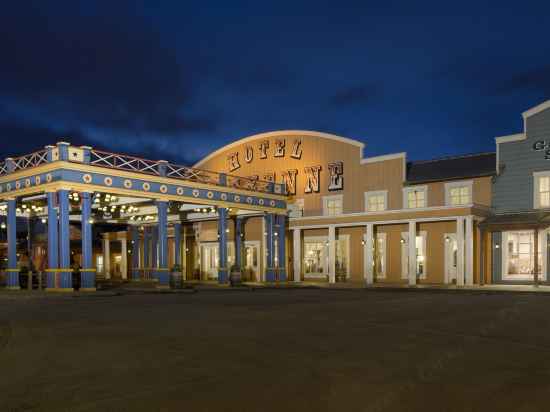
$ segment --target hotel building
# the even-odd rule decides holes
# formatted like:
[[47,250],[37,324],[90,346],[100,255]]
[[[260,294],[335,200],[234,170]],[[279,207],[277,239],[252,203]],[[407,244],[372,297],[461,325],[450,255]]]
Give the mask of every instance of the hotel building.
[[50,290],[93,290],[102,279],[149,282],[165,288],[186,282],[227,282],[232,271],[239,271],[243,280],[251,282],[354,282],[359,284],[448,285],[543,282],[547,280],[549,235],[546,213],[550,205],[550,104],[550,100],[524,113],[525,130],[520,134],[496,138],[496,151],[422,161],[409,161],[405,152],[370,157],[363,142],[320,132],[295,130],[269,132],[243,138],[213,152],[192,167],[188,167],[60,143],[30,155],[6,159],[0,170],[0,206],[5,250],[5,284],[18,289],[24,265],[47,274],[44,282]]

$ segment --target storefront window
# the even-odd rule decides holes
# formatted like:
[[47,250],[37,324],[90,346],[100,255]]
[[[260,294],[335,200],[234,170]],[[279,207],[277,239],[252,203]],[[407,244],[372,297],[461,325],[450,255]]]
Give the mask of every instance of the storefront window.
[[386,233],[376,233],[376,239],[374,255],[375,274],[377,278],[385,278],[386,274]]
[[306,241],[304,244],[305,276],[324,276],[326,273],[326,265],[325,258],[326,246],[324,241]]
[[[516,278],[518,279],[533,278],[534,272],[534,231],[519,231],[517,232],[504,232],[504,242],[505,246],[503,259],[504,261],[504,277],[512,279]],[[539,241],[538,254],[538,273],[541,274],[542,260],[541,246]]]

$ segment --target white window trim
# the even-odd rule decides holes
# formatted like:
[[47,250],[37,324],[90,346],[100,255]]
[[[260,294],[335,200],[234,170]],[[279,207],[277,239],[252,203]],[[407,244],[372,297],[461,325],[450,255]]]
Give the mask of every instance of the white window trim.
[[[534,280],[534,275],[524,274],[525,275],[515,274],[508,274],[507,271],[508,249],[507,245],[508,243],[508,232],[527,232],[534,233],[534,230],[513,230],[511,231],[502,232],[501,249],[502,250],[501,257],[501,270],[502,280]],[[541,269],[539,276],[539,281],[546,281],[547,263],[547,257],[548,249],[546,240],[549,232],[548,230],[541,230],[539,233],[539,238],[538,240],[542,262]]]
[[[445,203],[447,206],[464,206],[473,204],[473,180],[466,180],[462,181],[449,182],[445,183]],[[470,202],[465,204],[453,205],[451,203],[450,190],[458,187],[468,187],[470,192]]]
[[542,177],[550,177],[550,171],[542,171],[538,172],[534,172],[533,175],[533,208],[536,209],[549,209],[547,208],[542,208],[540,205],[540,194],[538,189],[539,185],[539,179]]
[[[387,266],[387,260],[388,262],[387,255],[387,234],[386,232],[382,232],[380,233],[376,233],[374,236],[374,241],[377,245],[378,239],[379,237],[383,239],[384,249],[383,263],[384,271],[381,275],[375,271],[373,271],[374,279],[384,279],[386,278]],[[373,254],[373,261],[374,259],[374,252]]]
[[341,202],[342,207],[342,211],[340,215],[344,214],[343,194],[336,194],[338,195],[333,195],[323,196],[323,216],[340,216],[338,215],[329,215],[328,212],[328,201],[331,200],[340,200]]
[[[417,237],[420,236],[423,238],[425,258],[424,263],[424,274],[418,277],[417,275],[417,279],[424,280],[427,278],[428,270],[427,272],[428,264],[427,266],[428,261],[427,256],[427,231],[419,231],[416,235]],[[408,279],[408,265],[404,265],[403,243],[401,245],[401,255],[402,263],[401,261],[402,273],[402,279]],[[406,241],[407,244],[409,233],[407,232],[401,232],[401,236],[400,240],[403,239]]]
[[[428,186],[426,185],[422,185],[418,186],[411,186],[403,187],[403,209],[422,209],[428,207]],[[416,191],[424,191],[425,202],[425,206],[424,207],[416,208],[409,208],[408,203],[408,194],[409,192],[413,192]]]
[[297,198],[293,203],[289,203],[287,206],[287,210],[289,211],[289,217],[295,218],[296,217],[303,217],[304,207],[304,198]]
[[386,190],[379,190],[377,191],[368,191],[364,192],[364,208],[365,212],[369,213],[376,212],[374,211],[369,211],[368,208],[369,203],[368,201],[370,196],[378,196],[383,195],[384,197],[384,211],[387,210],[388,206],[388,191]]

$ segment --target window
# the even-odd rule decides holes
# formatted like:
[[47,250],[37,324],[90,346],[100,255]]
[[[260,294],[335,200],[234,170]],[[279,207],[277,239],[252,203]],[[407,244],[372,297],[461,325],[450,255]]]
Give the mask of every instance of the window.
[[535,172],[534,175],[534,208],[550,208],[550,172]]
[[328,216],[336,216],[342,214],[343,210],[343,195],[336,195],[332,196],[323,196],[323,215]]
[[404,197],[404,208],[412,209],[417,208],[422,208],[427,207],[427,186],[415,186],[411,187],[407,187],[403,189]]
[[[420,279],[425,279],[427,274],[426,265],[427,261],[426,256],[426,247],[427,231],[422,231],[417,234],[416,239],[416,267],[417,277]],[[408,232],[402,232],[401,236],[402,254],[402,278],[407,280],[408,276],[408,263],[409,259],[408,252],[408,244],[409,236]]]
[[301,217],[303,216],[304,206],[304,200],[303,198],[301,199],[296,199],[294,203],[289,203],[287,207],[289,211],[289,216],[292,217]]
[[366,211],[370,212],[383,211],[387,209],[387,191],[373,191],[369,192],[365,192],[365,207]]
[[455,206],[468,205],[472,203],[472,189],[473,181],[461,181],[459,182],[454,182],[446,183],[445,187],[446,205],[451,206]]
[[[525,231],[503,232],[503,280],[513,280],[534,279],[534,231]],[[539,238],[538,253],[538,273],[541,274],[542,264],[543,259],[541,247],[542,242]]]
[[374,246],[374,274],[377,279],[384,279],[386,276],[386,233],[376,233],[376,240]]

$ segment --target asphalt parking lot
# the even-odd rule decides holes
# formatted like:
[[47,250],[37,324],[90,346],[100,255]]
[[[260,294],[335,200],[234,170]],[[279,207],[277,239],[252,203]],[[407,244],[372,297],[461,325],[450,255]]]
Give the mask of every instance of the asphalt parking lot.
[[243,291],[217,290],[177,294],[94,295],[78,297],[16,297],[12,294],[0,294],[0,411],[425,411],[549,411],[550,375],[550,294],[488,294],[422,291],[410,292],[388,291],[295,289]]

